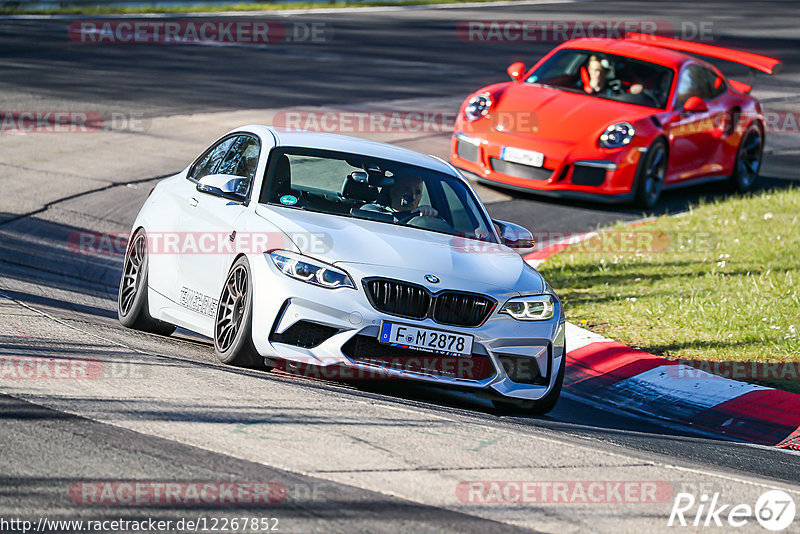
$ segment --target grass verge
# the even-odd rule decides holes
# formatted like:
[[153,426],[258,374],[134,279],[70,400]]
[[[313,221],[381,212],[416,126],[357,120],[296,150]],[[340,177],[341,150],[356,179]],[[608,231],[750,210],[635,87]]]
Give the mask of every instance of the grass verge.
[[686,360],[716,374],[800,393],[800,211],[800,189],[792,188],[703,203],[682,216],[664,217],[637,227],[618,225],[588,241],[571,246],[545,262],[540,271],[564,300],[567,320],[631,346],[672,359]]
[[18,7],[6,7],[0,8],[0,14],[5,15],[33,14],[46,15],[71,15],[75,14],[94,15],[168,13],[181,14],[247,11],[275,11],[303,9],[368,7],[429,5],[436,4],[479,3],[492,2],[497,0],[400,0],[392,1],[372,0],[358,1],[306,2],[278,3],[247,3],[214,5],[200,4],[180,6],[176,5],[128,6],[96,5],[35,9],[27,8],[22,5]]

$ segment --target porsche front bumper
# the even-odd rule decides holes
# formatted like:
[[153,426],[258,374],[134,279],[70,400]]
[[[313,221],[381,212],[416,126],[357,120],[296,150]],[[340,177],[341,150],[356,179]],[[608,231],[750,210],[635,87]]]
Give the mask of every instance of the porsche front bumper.
[[[524,137],[506,133],[490,132],[471,134],[456,131],[451,140],[451,163],[477,180],[519,190],[530,191],[553,196],[602,200],[613,202],[626,201],[632,198],[636,171],[643,148],[639,146],[630,146],[614,150],[588,149],[576,144]],[[506,146],[544,153],[544,160],[541,167],[526,165],[505,160],[502,155]]]

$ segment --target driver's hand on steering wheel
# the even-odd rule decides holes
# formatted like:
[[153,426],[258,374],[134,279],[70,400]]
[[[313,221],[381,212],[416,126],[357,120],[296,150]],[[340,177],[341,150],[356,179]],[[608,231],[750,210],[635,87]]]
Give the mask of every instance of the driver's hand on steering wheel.
[[638,94],[642,93],[643,89],[643,88],[642,84],[632,84],[629,90],[630,95],[631,94]]
[[438,211],[431,206],[424,205],[417,208],[421,216],[430,217],[438,217]]

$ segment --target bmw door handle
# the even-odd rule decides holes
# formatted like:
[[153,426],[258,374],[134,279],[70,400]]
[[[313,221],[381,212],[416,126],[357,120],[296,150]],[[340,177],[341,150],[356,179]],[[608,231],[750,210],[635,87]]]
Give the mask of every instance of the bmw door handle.
[[191,207],[195,207],[198,205],[198,201],[196,198],[192,197],[191,196],[189,200],[189,204]]

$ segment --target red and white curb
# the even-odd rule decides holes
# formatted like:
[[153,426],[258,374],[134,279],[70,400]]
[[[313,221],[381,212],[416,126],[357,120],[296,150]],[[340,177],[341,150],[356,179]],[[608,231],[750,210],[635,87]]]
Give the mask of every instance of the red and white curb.
[[[567,393],[617,409],[651,417],[708,434],[720,435],[731,439],[795,450],[800,450],[800,395],[719,376],[627,346],[567,322],[566,334],[567,362],[564,386]],[[547,258],[572,244],[598,234],[592,232],[573,236],[564,241],[551,244],[526,256],[525,260],[534,267],[541,265]]]

